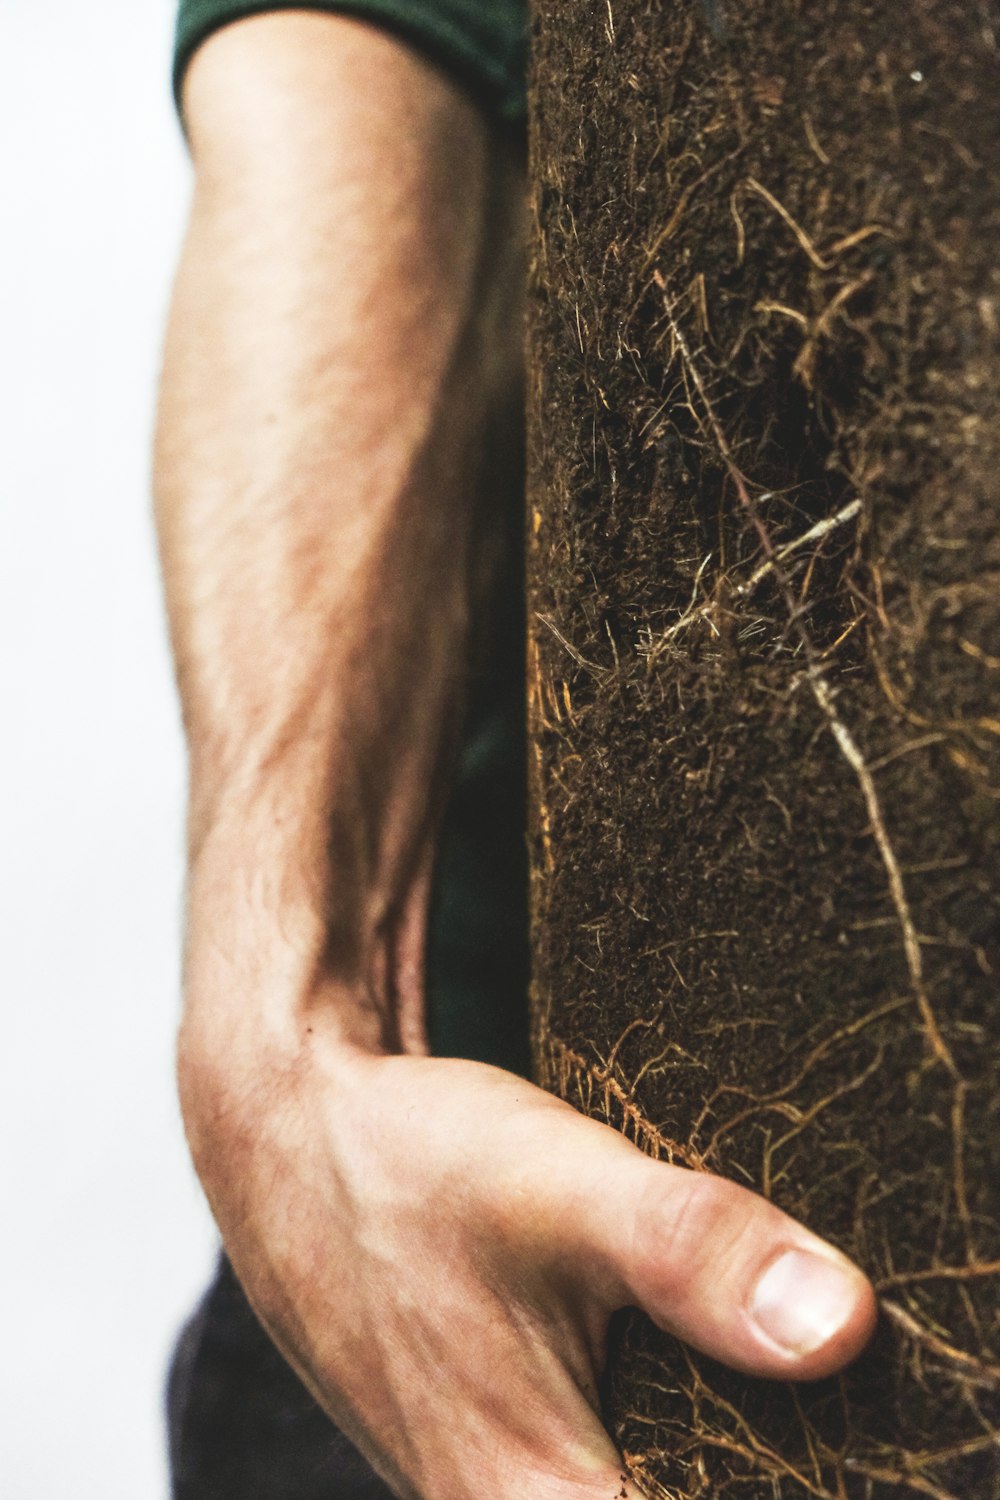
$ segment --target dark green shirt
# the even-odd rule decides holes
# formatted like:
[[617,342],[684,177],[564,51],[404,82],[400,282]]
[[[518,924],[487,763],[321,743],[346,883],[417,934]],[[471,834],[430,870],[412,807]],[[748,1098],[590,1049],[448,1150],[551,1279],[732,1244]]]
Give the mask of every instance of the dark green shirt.
[[446,67],[467,85],[486,108],[508,123],[520,124],[525,110],[526,0],[343,0],[205,0],[181,0],[177,29],[174,78],[177,91],[185,68],[196,47],[211,33],[228,22],[269,11],[296,9],[323,10],[366,18],[402,36]]

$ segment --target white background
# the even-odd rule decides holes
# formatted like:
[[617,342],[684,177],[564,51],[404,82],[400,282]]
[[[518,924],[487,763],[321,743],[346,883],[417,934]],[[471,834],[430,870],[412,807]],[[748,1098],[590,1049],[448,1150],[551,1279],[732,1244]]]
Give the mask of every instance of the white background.
[[168,288],[188,191],[188,169],[168,94],[171,0],[0,0],[0,1186],[0,1492],[5,1500],[165,1500],[161,1407],[163,1375],[173,1334],[206,1280],[215,1238],[186,1159],[173,1096],[171,1052],[177,1013],[183,760],[156,578],[149,513],[148,456],[156,369]]

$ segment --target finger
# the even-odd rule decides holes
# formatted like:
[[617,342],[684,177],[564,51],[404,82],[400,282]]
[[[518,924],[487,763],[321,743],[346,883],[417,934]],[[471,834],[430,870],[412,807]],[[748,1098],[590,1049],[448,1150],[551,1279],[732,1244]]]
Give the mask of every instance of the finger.
[[518,1473],[510,1485],[499,1492],[513,1500],[570,1500],[649,1500],[648,1492],[638,1486],[619,1461],[617,1466],[609,1465],[598,1473],[575,1474],[565,1477],[535,1471],[528,1473]]
[[533,1474],[522,1479],[508,1492],[512,1500],[530,1496],[532,1500],[650,1500],[649,1492],[641,1488],[619,1462],[617,1467],[610,1466],[596,1475],[578,1476],[568,1479],[554,1478],[550,1475],[541,1476]]
[[640,1305],[660,1326],[713,1357],[747,1373],[786,1380],[816,1380],[842,1367],[864,1348],[874,1328],[878,1308],[870,1282],[850,1260],[759,1195],[719,1177],[651,1161],[634,1152],[624,1156],[616,1151],[592,1185],[588,1229],[598,1262],[614,1284],[615,1300]]
[[649,1500],[648,1492],[628,1471],[619,1453],[594,1412],[586,1403],[582,1403],[575,1432],[555,1441],[548,1453],[527,1456],[523,1449],[509,1455],[509,1463],[503,1463],[482,1483],[474,1485],[475,1493],[501,1496],[508,1500],[585,1500]]
[[609,1441],[607,1461],[598,1467],[574,1468],[556,1463],[545,1470],[518,1468],[498,1488],[495,1483],[486,1492],[515,1500],[595,1500],[649,1500],[648,1494],[627,1472]]

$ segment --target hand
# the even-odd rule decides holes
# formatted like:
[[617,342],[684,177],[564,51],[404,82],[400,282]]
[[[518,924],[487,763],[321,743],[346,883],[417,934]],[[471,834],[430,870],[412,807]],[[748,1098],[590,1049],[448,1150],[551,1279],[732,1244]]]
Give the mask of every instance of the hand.
[[623,1305],[640,1305],[665,1329],[741,1370],[787,1381],[825,1376],[857,1353],[873,1328],[874,1300],[870,1285],[850,1263],[757,1195],[724,1180],[653,1162],[622,1137],[510,1074],[478,1064],[421,1057],[373,1056],[351,1048],[313,1011],[298,1043],[261,1048],[257,1079],[228,1065],[223,1092],[187,1090],[193,1146],[235,1266],[264,1325],[317,1398],[402,1497],[439,1500],[607,1500],[636,1494],[599,1419],[597,1389],[610,1313]]

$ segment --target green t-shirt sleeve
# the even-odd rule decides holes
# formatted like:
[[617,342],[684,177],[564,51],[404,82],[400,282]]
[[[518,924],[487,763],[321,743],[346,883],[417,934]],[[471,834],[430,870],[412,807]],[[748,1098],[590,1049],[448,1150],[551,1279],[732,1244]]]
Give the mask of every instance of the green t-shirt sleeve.
[[457,75],[486,107],[509,124],[521,124],[525,113],[525,82],[527,23],[526,0],[180,0],[174,63],[174,85],[178,100],[184,71],[195,50],[212,32],[233,21],[266,12],[307,9],[349,15],[369,20],[400,35]]

